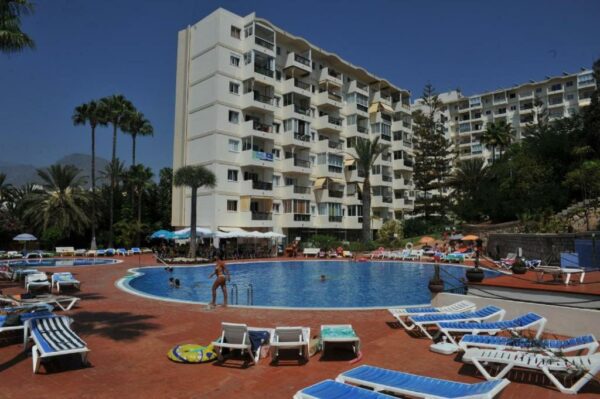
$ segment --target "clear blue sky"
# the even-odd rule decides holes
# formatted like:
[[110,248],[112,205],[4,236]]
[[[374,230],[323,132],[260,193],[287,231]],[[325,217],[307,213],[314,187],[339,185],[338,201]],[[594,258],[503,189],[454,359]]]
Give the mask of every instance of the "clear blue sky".
[[[221,6],[243,16],[253,11],[291,33],[298,35],[413,92],[414,97],[419,95],[424,84],[430,80],[439,91],[460,88],[467,94],[493,89],[589,66],[600,56],[600,42],[597,29],[600,19],[600,1],[565,0],[515,1],[377,1],[289,1],[113,0],[62,0],[38,1],[35,14],[24,19],[23,28],[36,40],[37,50],[9,56],[0,54],[0,160],[45,165],[73,152],[90,152],[89,128],[71,126],[72,109],[80,103],[114,93],[125,94],[155,124],[155,137],[139,139],[138,160],[155,168],[171,166],[177,32]],[[98,132],[98,156],[110,157],[110,130],[104,128]],[[117,154],[129,164],[131,139],[120,134]]]

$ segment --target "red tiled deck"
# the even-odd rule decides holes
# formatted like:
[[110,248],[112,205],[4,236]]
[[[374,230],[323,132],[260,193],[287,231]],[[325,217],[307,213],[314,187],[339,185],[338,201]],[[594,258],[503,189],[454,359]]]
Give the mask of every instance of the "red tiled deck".
[[[297,390],[326,378],[333,378],[341,372],[357,365],[368,364],[465,382],[479,382],[483,380],[472,367],[455,360],[453,356],[444,356],[429,352],[429,340],[409,336],[406,332],[391,325],[391,318],[386,311],[327,312],[323,311],[293,311],[223,308],[207,311],[203,307],[145,299],[121,291],[113,285],[129,267],[139,266],[136,256],[119,265],[70,268],[82,282],[80,306],[68,313],[75,319],[74,329],[85,339],[92,351],[89,357],[91,367],[80,368],[77,361],[58,361],[42,367],[41,374],[32,375],[30,356],[23,354],[20,344],[0,345],[0,375],[3,382],[0,392],[1,398],[42,398],[49,397],[72,398],[234,398],[290,398]],[[321,323],[351,323],[361,338],[363,359],[351,366],[340,351],[335,360],[321,361],[318,354],[305,365],[289,365],[271,366],[265,358],[257,366],[241,369],[238,362],[231,361],[222,366],[211,364],[186,365],[173,363],[166,358],[166,351],[177,343],[208,343],[219,335],[221,321],[244,322],[254,326],[299,325],[309,326],[317,332]],[[502,394],[501,398],[565,398],[538,374],[513,373],[510,378],[514,381]],[[600,382],[590,382],[580,393],[579,398],[597,398],[600,393]],[[2,281],[0,288],[9,293],[23,292],[21,288]],[[150,256],[142,256],[141,265],[155,264]]]

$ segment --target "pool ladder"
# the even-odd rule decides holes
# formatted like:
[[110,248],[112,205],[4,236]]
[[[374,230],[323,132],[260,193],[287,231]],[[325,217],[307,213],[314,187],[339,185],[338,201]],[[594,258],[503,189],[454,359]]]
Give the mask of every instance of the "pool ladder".
[[[234,283],[234,284],[231,285],[230,296],[230,301],[232,305],[238,305],[239,303],[239,298],[238,285]],[[246,294],[247,301],[246,305],[253,305],[253,286],[252,284],[248,284],[248,285],[246,289],[247,296]]]

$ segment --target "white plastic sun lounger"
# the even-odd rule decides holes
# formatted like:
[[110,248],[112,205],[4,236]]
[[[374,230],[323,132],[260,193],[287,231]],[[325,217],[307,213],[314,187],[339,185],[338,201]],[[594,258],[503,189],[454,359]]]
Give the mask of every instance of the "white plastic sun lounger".
[[537,328],[535,339],[539,339],[544,329],[547,319],[535,313],[528,313],[514,319],[502,321],[477,323],[457,322],[439,322],[438,326],[441,332],[454,344],[459,346],[452,334],[453,333],[477,335],[480,333],[485,333],[493,335],[502,331],[521,331],[534,328]]
[[29,274],[25,277],[25,287],[27,292],[33,289],[46,288],[50,291],[51,289],[51,284],[46,274],[42,272],[35,273]]
[[249,331],[267,331],[269,334],[268,342],[264,342],[264,344],[268,344],[272,339],[273,333],[273,329],[265,328],[249,327],[245,324],[228,323],[224,322],[222,324],[222,332],[221,336],[217,341],[213,341],[214,348],[217,348],[217,353],[219,361],[223,361],[222,353],[223,349],[240,350],[243,356],[247,352],[255,364],[257,364],[260,358],[260,352],[261,348],[260,344],[253,352],[251,341],[249,335]]
[[341,343],[347,343],[352,344],[353,350],[356,355],[358,355],[360,351],[360,339],[350,324],[345,325],[321,325],[321,335],[322,353],[325,353],[326,344]]
[[61,272],[52,274],[52,288],[56,287],[57,293],[60,293],[61,287],[69,286],[77,288],[79,290],[81,285],[80,281],[74,278],[71,272]]
[[464,335],[458,345],[461,350],[465,351],[470,348],[482,348],[500,350],[538,351],[569,353],[587,350],[587,354],[592,354],[597,351],[599,344],[593,334],[585,335],[561,340],[557,339],[534,340],[518,337],[515,338],[511,337],[480,335]]
[[34,344],[32,348],[33,370],[34,374],[38,371],[42,360],[53,357],[74,354],[80,354],[82,363],[86,365],[88,349],[85,342],[71,330],[70,326],[73,320],[65,316],[52,316],[54,317],[36,318],[25,322],[25,337],[33,338]]
[[303,255],[306,257],[310,256],[314,256],[317,257],[321,251],[320,252],[320,248],[305,248],[303,251]]
[[331,380],[325,380],[297,392],[293,397],[293,399],[392,399],[391,396],[350,385],[345,384]]
[[505,310],[494,306],[487,306],[476,311],[450,314],[432,314],[417,316],[412,316],[407,319],[413,324],[409,329],[416,327],[420,329],[428,338],[433,339],[433,338],[427,330],[428,326],[435,326],[440,322],[444,321],[480,323],[493,318],[497,318],[498,322],[502,320],[505,314]]
[[270,345],[272,349],[271,356],[272,354],[272,360],[276,360],[279,354],[279,349],[299,349],[299,356],[307,360],[309,355],[310,328],[298,327],[277,327],[274,331],[273,337]]
[[562,268],[559,266],[539,266],[533,269],[537,274],[539,281],[543,281],[544,274],[549,274],[556,277],[565,276],[564,283],[567,286],[571,280],[572,275],[579,274],[579,282],[580,284],[584,282],[585,274],[585,269],[577,268]]
[[388,392],[398,395],[407,395],[411,397],[432,399],[437,398],[491,399],[504,389],[511,382],[505,379],[470,384],[406,373],[367,365],[364,365],[343,373],[336,378],[337,382],[350,383],[370,388],[377,392],[382,391]]
[[16,305],[27,306],[42,305],[47,304],[59,308],[64,311],[70,310],[76,303],[80,301],[80,298],[72,296],[48,294],[44,294],[42,295],[37,295],[33,298],[27,298],[25,299],[12,296],[0,296],[0,302],[8,303]]
[[388,309],[391,315],[396,318],[403,327],[410,330],[415,327],[410,327],[405,323],[404,318],[411,316],[416,316],[432,314],[457,313],[471,311],[475,310],[476,306],[475,304],[469,301],[463,300],[450,305],[439,307],[431,307],[393,308]]
[[[473,363],[487,380],[495,380],[500,379],[507,375],[509,371],[516,367],[518,368],[542,371],[548,378],[562,393],[569,394],[575,394],[588,382],[596,376],[600,371],[600,353],[583,356],[561,357],[554,355],[550,356],[527,352],[485,350],[472,348],[465,352],[463,359]],[[569,387],[565,387],[556,376],[555,373],[574,372],[581,371],[581,376],[574,384]],[[505,365],[494,377],[485,369],[484,364],[492,364]]]

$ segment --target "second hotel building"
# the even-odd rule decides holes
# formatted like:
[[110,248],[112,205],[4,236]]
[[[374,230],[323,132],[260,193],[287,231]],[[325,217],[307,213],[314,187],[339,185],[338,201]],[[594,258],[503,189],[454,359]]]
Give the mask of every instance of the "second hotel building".
[[[174,144],[174,169],[187,165],[204,165],[215,173],[218,183],[215,189],[200,189],[198,196],[198,225],[214,230],[229,231],[237,229],[284,232],[289,238],[320,232],[350,239],[358,236],[362,222],[361,192],[363,179],[352,158],[354,143],[360,138],[370,139],[378,134],[382,142],[391,145],[390,150],[379,157],[372,171],[372,229],[379,229],[384,221],[399,217],[413,208],[414,195],[412,180],[413,155],[409,92],[295,36],[252,14],[242,17],[219,8],[196,24],[181,31],[178,38],[177,76]],[[189,190],[174,188],[172,225],[185,226],[189,224]]]

